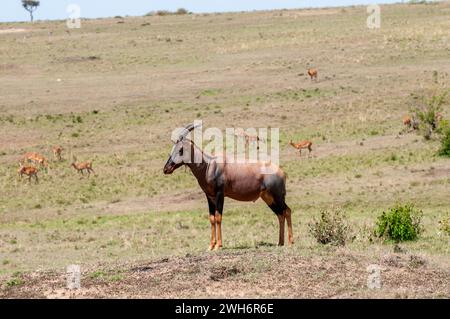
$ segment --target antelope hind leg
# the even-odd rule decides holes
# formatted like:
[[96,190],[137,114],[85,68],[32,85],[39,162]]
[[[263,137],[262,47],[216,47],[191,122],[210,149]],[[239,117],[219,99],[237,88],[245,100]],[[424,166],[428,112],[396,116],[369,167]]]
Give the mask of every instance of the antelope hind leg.
[[215,246],[215,248],[216,250],[222,248],[222,234],[221,230],[222,214],[221,214],[218,212],[215,213],[215,218],[217,233],[217,242]]
[[215,248],[216,242],[216,227],[215,216],[214,214],[210,214],[209,216],[211,227],[211,236],[210,241],[209,250],[213,250]]
[[291,210],[290,208],[286,206],[286,208],[283,214],[285,217],[287,222],[288,228],[288,239],[289,245],[293,245],[294,244],[293,235],[292,223],[291,216]]

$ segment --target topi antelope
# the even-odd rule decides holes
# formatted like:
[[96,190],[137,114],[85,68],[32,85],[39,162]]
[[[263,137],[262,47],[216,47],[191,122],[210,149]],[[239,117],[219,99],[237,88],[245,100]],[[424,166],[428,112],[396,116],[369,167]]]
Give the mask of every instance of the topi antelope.
[[[287,221],[289,244],[293,244],[293,239],[291,215],[291,210],[285,202],[286,190],[286,177],[282,170],[274,164],[261,162],[253,163],[233,163],[225,157],[213,156],[205,153],[186,137],[194,128],[194,124],[190,124],[182,132],[175,143],[163,170],[164,174],[171,174],[178,168],[184,165],[189,167],[206,196],[209,208],[209,218],[211,226],[211,233],[209,250],[222,248],[222,237],[221,228],[224,198],[228,197],[240,201],[255,201],[261,197],[277,216],[279,221],[279,246],[284,245],[284,237],[285,221]],[[271,173],[264,175],[265,170]]]
[[75,161],[70,165],[73,167],[80,173],[83,175],[84,175],[84,170],[86,170],[88,174],[88,178],[89,177],[91,172],[95,174],[94,170],[92,168],[92,162],[88,162],[78,163],[78,165]]
[[311,155],[312,149],[312,142],[307,140],[298,142],[299,143],[293,143],[291,139],[289,143],[289,144],[295,148],[299,151],[299,155],[301,158],[301,150],[304,149],[308,149],[309,151],[309,156]]
[[29,176],[28,177],[29,182],[31,182],[31,178],[34,177],[35,181],[35,183],[38,183],[38,175],[37,177],[38,170],[36,167],[28,166],[23,166],[21,162],[19,162],[19,166],[20,166],[17,172],[18,172],[18,174],[22,179],[23,175]]
[[307,70],[308,75],[310,76],[312,82],[313,79],[317,81],[318,72],[317,69],[311,68]]

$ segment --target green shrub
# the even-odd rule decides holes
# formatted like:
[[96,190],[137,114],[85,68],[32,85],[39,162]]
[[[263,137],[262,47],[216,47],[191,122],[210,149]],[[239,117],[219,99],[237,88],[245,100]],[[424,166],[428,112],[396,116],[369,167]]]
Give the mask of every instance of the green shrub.
[[349,227],[347,223],[347,219],[345,214],[342,210],[338,210],[328,211],[322,211],[320,218],[313,220],[313,222],[309,224],[309,228],[311,233],[316,239],[318,243],[324,244],[341,245],[345,245],[345,244],[349,237]]
[[441,144],[440,150],[439,151],[439,155],[444,156],[450,157],[450,126],[447,125],[445,129],[443,131],[440,138]]
[[18,278],[13,278],[6,282],[6,286],[9,287],[19,286],[24,284],[24,281],[22,279]]
[[447,104],[450,90],[444,89],[444,90],[436,92],[425,94],[421,96],[413,95],[418,104],[413,111],[416,117],[419,122],[419,131],[424,137],[427,140],[431,139],[433,132],[439,133],[439,128],[440,124],[437,120],[437,115],[442,112],[442,107]]
[[396,242],[412,240],[415,240],[422,231],[421,225],[422,211],[415,209],[413,205],[398,205],[381,214],[378,218],[375,230],[375,234],[379,237],[383,237],[386,239],[393,240]]

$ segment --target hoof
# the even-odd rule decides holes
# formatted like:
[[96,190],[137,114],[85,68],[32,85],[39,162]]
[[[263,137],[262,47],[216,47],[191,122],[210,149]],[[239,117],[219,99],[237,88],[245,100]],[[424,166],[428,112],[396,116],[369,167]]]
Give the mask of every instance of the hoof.
[[210,251],[214,250],[215,248],[215,244],[210,244],[209,248],[207,249]]
[[220,250],[222,247],[222,245],[216,244],[214,248],[214,250]]

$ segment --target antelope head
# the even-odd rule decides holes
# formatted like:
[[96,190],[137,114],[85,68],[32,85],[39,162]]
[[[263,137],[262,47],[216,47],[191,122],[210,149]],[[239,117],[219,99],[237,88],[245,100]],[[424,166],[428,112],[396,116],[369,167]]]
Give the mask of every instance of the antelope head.
[[164,174],[172,174],[176,169],[185,164],[191,162],[191,158],[192,142],[188,139],[186,137],[193,129],[199,126],[194,126],[194,124],[190,124],[182,130],[176,142],[174,142],[174,145],[167,161],[165,165],[163,170]]

